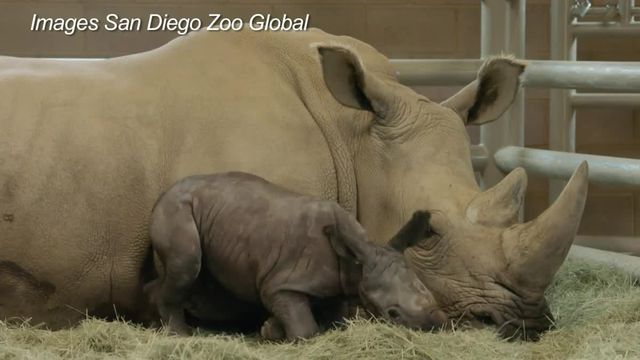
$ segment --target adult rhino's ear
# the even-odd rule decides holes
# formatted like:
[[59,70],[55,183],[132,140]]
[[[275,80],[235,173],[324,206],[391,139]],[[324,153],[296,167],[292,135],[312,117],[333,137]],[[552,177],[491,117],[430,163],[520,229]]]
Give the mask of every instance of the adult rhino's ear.
[[347,107],[374,112],[380,118],[386,118],[389,95],[383,82],[374,75],[367,72],[364,67],[358,55],[352,50],[346,47],[335,45],[322,45],[317,47],[320,57],[324,80],[328,89],[336,100]]
[[414,245],[419,241],[431,233],[430,220],[431,214],[427,211],[423,210],[419,210],[414,212],[411,219],[389,240],[388,245],[399,252],[404,252],[405,249]]
[[465,124],[479,125],[496,120],[506,111],[513,101],[520,85],[520,76],[525,68],[525,64],[508,57],[498,57],[487,60],[479,71],[478,78],[441,104],[452,109],[461,117]]

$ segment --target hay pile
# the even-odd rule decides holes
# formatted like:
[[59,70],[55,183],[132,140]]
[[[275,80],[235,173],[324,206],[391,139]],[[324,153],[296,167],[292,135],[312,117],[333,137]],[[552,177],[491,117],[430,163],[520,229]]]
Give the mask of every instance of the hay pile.
[[640,359],[640,287],[634,285],[629,277],[609,269],[569,260],[562,268],[548,294],[550,303],[557,321],[558,328],[544,336],[539,343],[507,342],[498,339],[490,330],[476,330],[441,333],[419,333],[381,323],[373,323],[358,319],[344,330],[336,330],[300,344],[277,344],[260,342],[250,337],[215,335],[201,335],[183,338],[166,336],[162,333],[121,323],[111,323],[90,319],[71,330],[52,332],[31,327],[9,327],[0,323],[0,359],[24,358],[43,359],[68,358],[96,359],[100,358],[155,359],[329,359],[475,359],[608,359],[621,358]]

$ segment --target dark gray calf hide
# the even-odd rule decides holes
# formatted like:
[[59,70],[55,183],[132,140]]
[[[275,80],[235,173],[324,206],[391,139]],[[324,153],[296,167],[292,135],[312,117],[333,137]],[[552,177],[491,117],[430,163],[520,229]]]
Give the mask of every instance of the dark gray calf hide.
[[368,241],[365,231],[353,216],[336,203],[294,193],[254,175],[233,172],[189,177],[174,184],[158,201],[153,211],[150,231],[159,277],[147,286],[146,291],[157,308],[165,326],[175,333],[186,334],[191,332],[185,321],[184,311],[186,307],[194,316],[212,321],[233,321],[265,309],[271,316],[262,324],[261,335],[267,339],[293,339],[311,337],[319,331],[312,304],[323,304],[324,299],[335,306],[322,307],[326,316],[328,308],[335,319],[349,314],[343,312],[350,300],[358,296],[363,306],[371,313],[412,328],[429,329],[442,325],[447,319],[437,308],[433,297],[405,262],[403,251],[429,233],[429,213],[417,211],[413,217],[385,247]]

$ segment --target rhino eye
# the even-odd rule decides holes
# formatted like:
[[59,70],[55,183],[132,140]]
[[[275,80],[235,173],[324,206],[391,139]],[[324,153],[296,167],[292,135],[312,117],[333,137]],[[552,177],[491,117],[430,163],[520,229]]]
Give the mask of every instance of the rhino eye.
[[436,245],[440,242],[441,236],[441,235],[434,231],[431,232],[425,235],[425,238],[420,242],[424,249],[427,250],[431,250],[436,247]]
[[483,324],[486,325],[493,325],[495,324],[491,316],[487,315],[479,315],[481,316],[477,316],[476,319],[477,320]]
[[429,224],[429,225],[425,230],[424,237],[427,239],[434,237],[441,237],[442,233],[442,232],[437,229],[431,224]]
[[490,314],[484,311],[479,311],[481,312],[473,313],[475,321],[479,322],[485,325],[496,325],[496,323],[493,318]]

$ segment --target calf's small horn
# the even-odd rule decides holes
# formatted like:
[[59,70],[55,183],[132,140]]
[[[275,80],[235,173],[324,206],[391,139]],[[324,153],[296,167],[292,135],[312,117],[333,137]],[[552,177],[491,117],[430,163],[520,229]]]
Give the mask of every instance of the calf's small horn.
[[576,234],[583,212],[588,190],[588,165],[584,160],[574,172],[566,186],[554,203],[537,218],[529,222],[512,226],[504,231],[502,235],[502,244],[508,264],[507,272],[513,276],[522,283],[537,289],[545,289],[551,282],[554,275],[564,260]]

